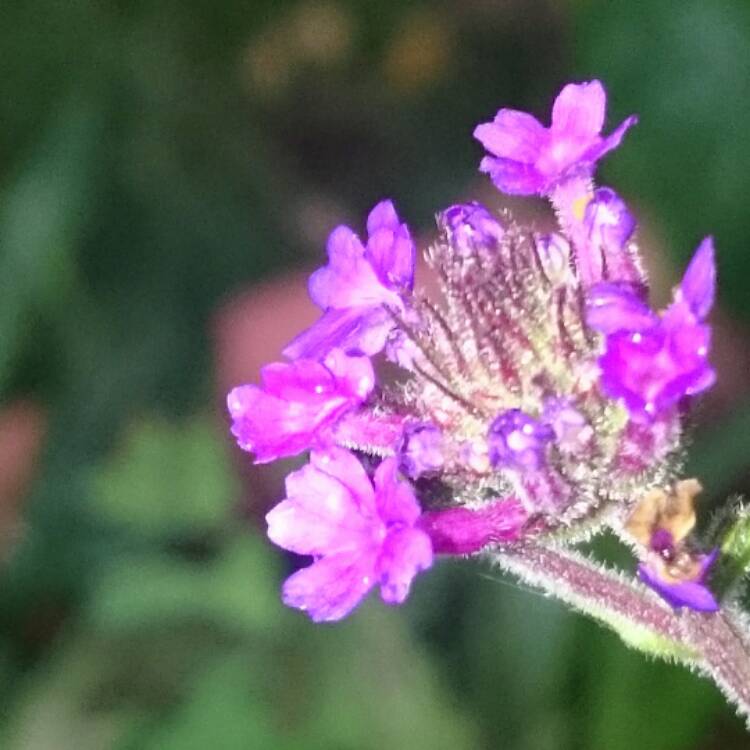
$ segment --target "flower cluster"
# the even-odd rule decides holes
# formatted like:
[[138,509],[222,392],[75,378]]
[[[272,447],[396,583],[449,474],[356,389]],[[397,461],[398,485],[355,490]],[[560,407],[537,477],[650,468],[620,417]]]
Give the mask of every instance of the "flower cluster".
[[[706,322],[716,289],[712,239],[703,239],[665,311],[653,311],[635,237],[636,223],[621,196],[592,182],[597,161],[618,146],[636,118],[630,117],[604,137],[606,95],[600,81],[565,86],[554,102],[549,129],[529,114],[504,108],[474,132],[489,154],[479,165],[502,193],[548,197],[558,218],[558,231],[544,234],[522,227],[507,213],[497,214],[476,203],[454,205],[438,214],[438,237],[425,254],[440,283],[440,300],[414,290],[416,246],[391,201],[379,202],[367,217],[365,242],[349,226],[336,227],[328,238],[328,263],[310,276],[309,291],[322,316],[283,350],[287,361],[264,367],[261,384],[236,387],[227,398],[236,439],[259,463],[311,451],[309,464],[287,477],[286,498],[267,515],[269,537],[282,548],[314,558],[312,563],[284,583],[283,600],[318,620],[340,620],[376,585],[386,603],[402,603],[416,574],[430,567],[435,554],[468,554],[540,540],[571,543],[607,526],[631,543],[640,559],[640,578],[673,606],[707,610],[718,606],[706,583],[716,553],[700,553],[689,540],[691,511],[673,512],[671,498],[694,498],[696,487],[678,477],[683,412],[687,400],[711,386],[716,376],[709,362],[710,328]],[[385,357],[402,371],[401,377],[378,381],[372,360]]]

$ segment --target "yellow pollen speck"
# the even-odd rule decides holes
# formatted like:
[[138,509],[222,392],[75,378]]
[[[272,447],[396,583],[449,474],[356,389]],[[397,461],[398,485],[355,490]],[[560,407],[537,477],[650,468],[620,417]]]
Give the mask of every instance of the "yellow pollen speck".
[[577,220],[582,221],[584,217],[585,210],[591,199],[590,195],[586,194],[573,201],[572,206],[572,213]]

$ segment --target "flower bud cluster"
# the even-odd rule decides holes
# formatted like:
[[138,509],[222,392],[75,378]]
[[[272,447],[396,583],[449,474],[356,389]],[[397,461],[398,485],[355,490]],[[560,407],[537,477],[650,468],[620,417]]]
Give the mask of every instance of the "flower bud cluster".
[[[480,166],[502,193],[548,197],[560,222],[557,232],[542,235],[476,203],[455,205],[437,214],[438,237],[425,254],[439,281],[440,296],[435,300],[414,287],[416,245],[390,200],[376,204],[367,219],[365,240],[347,226],[335,228],[328,239],[328,262],[310,277],[309,293],[322,312],[320,318],[284,349],[288,362],[267,365],[260,384],[237,387],[227,398],[236,439],[259,463],[312,450],[309,464],[287,477],[287,497],[268,514],[269,538],[282,547],[314,559],[284,583],[283,599],[318,620],[341,619],[376,585],[387,603],[403,602],[415,574],[431,566],[435,554],[467,554],[532,538],[573,541],[606,524],[631,540],[641,556],[641,578],[673,605],[709,609],[716,604],[705,582],[715,555],[694,552],[680,535],[663,523],[665,503],[652,500],[688,490],[677,482],[685,401],[712,386],[716,376],[709,362],[710,328],[706,321],[715,294],[714,252],[710,237],[701,243],[665,311],[651,309],[635,237],[636,222],[623,200],[611,188],[594,188],[595,163],[618,145],[636,119],[630,116],[608,136],[603,135],[606,99],[601,83],[567,84],[554,102],[550,128],[526,113],[504,108],[474,132],[488,152]],[[372,359],[388,358],[403,374],[393,382],[377,382]],[[633,522],[646,499],[652,505],[648,521]]]

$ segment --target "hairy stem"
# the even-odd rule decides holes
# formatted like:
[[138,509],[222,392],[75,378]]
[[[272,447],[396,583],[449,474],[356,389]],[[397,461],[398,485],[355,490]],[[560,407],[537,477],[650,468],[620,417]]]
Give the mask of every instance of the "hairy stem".
[[540,589],[614,629],[630,645],[666,659],[685,663],[712,679],[750,725],[750,634],[746,617],[728,607],[717,613],[701,613],[688,610],[675,611],[662,602],[646,587],[624,574],[605,567],[579,553],[565,548],[534,543],[518,543],[487,553],[490,559],[525,582]]

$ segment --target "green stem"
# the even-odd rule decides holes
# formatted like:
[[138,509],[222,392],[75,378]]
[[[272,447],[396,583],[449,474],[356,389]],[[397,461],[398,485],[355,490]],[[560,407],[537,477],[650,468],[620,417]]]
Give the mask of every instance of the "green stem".
[[523,581],[563,601],[615,630],[627,644],[662,658],[687,664],[711,679],[750,724],[750,634],[746,617],[728,607],[717,613],[704,613],[670,608],[645,586],[622,573],[605,567],[579,553],[566,548],[525,542],[485,553],[494,562]]

